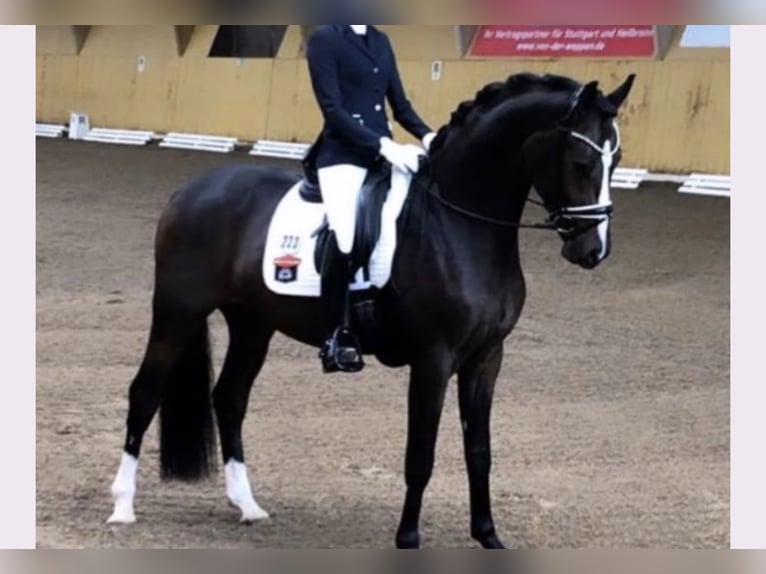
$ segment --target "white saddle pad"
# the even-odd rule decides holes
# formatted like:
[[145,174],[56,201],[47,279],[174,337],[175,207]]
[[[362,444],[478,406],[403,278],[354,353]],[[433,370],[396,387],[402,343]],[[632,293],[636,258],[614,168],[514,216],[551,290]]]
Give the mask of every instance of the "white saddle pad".
[[[300,181],[281,200],[271,220],[264,255],[263,271],[265,283],[270,290],[281,295],[308,297],[320,297],[321,278],[314,262],[314,258],[317,238],[311,236],[322,224],[325,213],[324,205],[309,203],[300,198]],[[362,290],[374,287],[383,288],[390,279],[393,258],[397,241],[396,224],[408,194],[412,176],[393,168],[391,180],[391,188],[382,210],[381,236],[373,251],[369,267],[370,281],[365,283],[362,270],[358,272],[354,281],[350,286],[351,290]]]

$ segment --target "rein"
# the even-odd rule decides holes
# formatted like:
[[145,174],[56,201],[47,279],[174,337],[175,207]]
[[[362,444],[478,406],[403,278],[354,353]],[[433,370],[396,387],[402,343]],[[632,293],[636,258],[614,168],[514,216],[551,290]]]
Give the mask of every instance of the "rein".
[[[493,225],[507,228],[528,229],[557,230],[557,225],[552,221],[534,224],[528,224],[512,222],[488,217],[471,212],[452,203],[436,193],[429,186],[427,193],[449,209],[467,217],[472,219]],[[543,203],[531,199],[527,199],[528,202],[540,205],[544,207]]]
[[[505,228],[546,230],[557,231],[562,234],[571,237],[579,235],[611,219],[613,211],[613,205],[610,195],[610,174],[614,156],[619,150],[621,146],[621,139],[619,129],[615,121],[614,126],[616,137],[616,143],[613,149],[610,140],[606,141],[603,147],[598,145],[586,136],[577,132],[567,132],[570,136],[584,143],[596,151],[601,155],[603,167],[603,175],[601,191],[598,199],[598,203],[581,206],[562,207],[552,210],[543,202],[528,197],[525,201],[542,207],[549,213],[548,220],[542,223],[528,224],[497,219],[477,214],[456,205],[433,191],[433,186],[427,186],[427,193],[449,209],[474,220]],[[593,223],[575,231],[570,226],[564,227],[576,220],[589,220]]]

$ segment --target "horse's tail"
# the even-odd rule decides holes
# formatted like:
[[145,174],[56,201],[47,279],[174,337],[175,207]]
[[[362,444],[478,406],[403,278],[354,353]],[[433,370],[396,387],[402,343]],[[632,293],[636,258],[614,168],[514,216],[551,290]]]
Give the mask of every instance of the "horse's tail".
[[213,377],[208,326],[206,319],[186,344],[165,382],[160,410],[160,452],[161,476],[163,480],[197,481],[208,477],[215,464],[215,438],[211,394],[211,385]]

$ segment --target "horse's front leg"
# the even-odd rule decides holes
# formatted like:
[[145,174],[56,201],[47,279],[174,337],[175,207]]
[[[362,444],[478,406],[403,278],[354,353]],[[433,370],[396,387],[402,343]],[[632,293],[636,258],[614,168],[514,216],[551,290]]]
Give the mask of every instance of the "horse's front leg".
[[396,538],[396,544],[398,549],[415,549],[420,548],[419,522],[424,492],[431,477],[434,463],[434,455],[439,423],[443,407],[445,394],[450,374],[450,361],[446,353],[435,353],[420,359],[412,365],[410,377],[408,415],[408,434],[405,467],[405,477],[407,488],[406,498]]
[[495,382],[501,366],[503,354],[502,342],[477,356],[462,368],[458,374],[459,403],[463,432],[465,456],[469,480],[472,537],[486,549],[504,549],[505,547],[496,534],[491,508],[490,489],[489,481],[491,465],[490,430],[490,418]]

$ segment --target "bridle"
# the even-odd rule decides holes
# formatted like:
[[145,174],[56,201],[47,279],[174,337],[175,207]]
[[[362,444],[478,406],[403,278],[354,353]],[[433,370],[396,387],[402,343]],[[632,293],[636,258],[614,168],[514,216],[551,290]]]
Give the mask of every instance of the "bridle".
[[[603,168],[601,188],[597,203],[580,206],[563,206],[553,208],[542,202],[528,197],[527,202],[543,207],[547,211],[549,216],[545,222],[534,224],[515,223],[483,216],[461,208],[433,191],[433,186],[428,186],[428,193],[451,210],[473,219],[497,226],[520,229],[537,229],[557,231],[566,239],[572,239],[596,227],[605,234],[607,225],[611,220],[613,213],[613,206],[610,187],[611,171],[615,156],[621,148],[621,136],[616,120],[613,124],[616,140],[613,148],[609,137],[601,147],[586,135],[560,127],[556,128],[557,131],[565,131],[569,136],[586,144],[600,155]],[[590,221],[589,225],[576,226],[577,221]],[[602,246],[607,242],[602,241]]]
[[[613,214],[613,203],[611,199],[611,168],[614,162],[614,157],[621,148],[621,136],[616,120],[613,124],[616,140],[613,148],[609,137],[601,147],[588,137],[580,133],[572,131],[568,132],[571,137],[584,143],[600,154],[603,169],[601,188],[597,203],[580,206],[568,206],[551,209],[543,203],[530,199],[529,201],[545,208],[549,213],[549,221],[559,233],[570,239],[575,237],[593,228],[609,222]],[[590,225],[577,227],[573,224],[578,221],[589,221]]]

